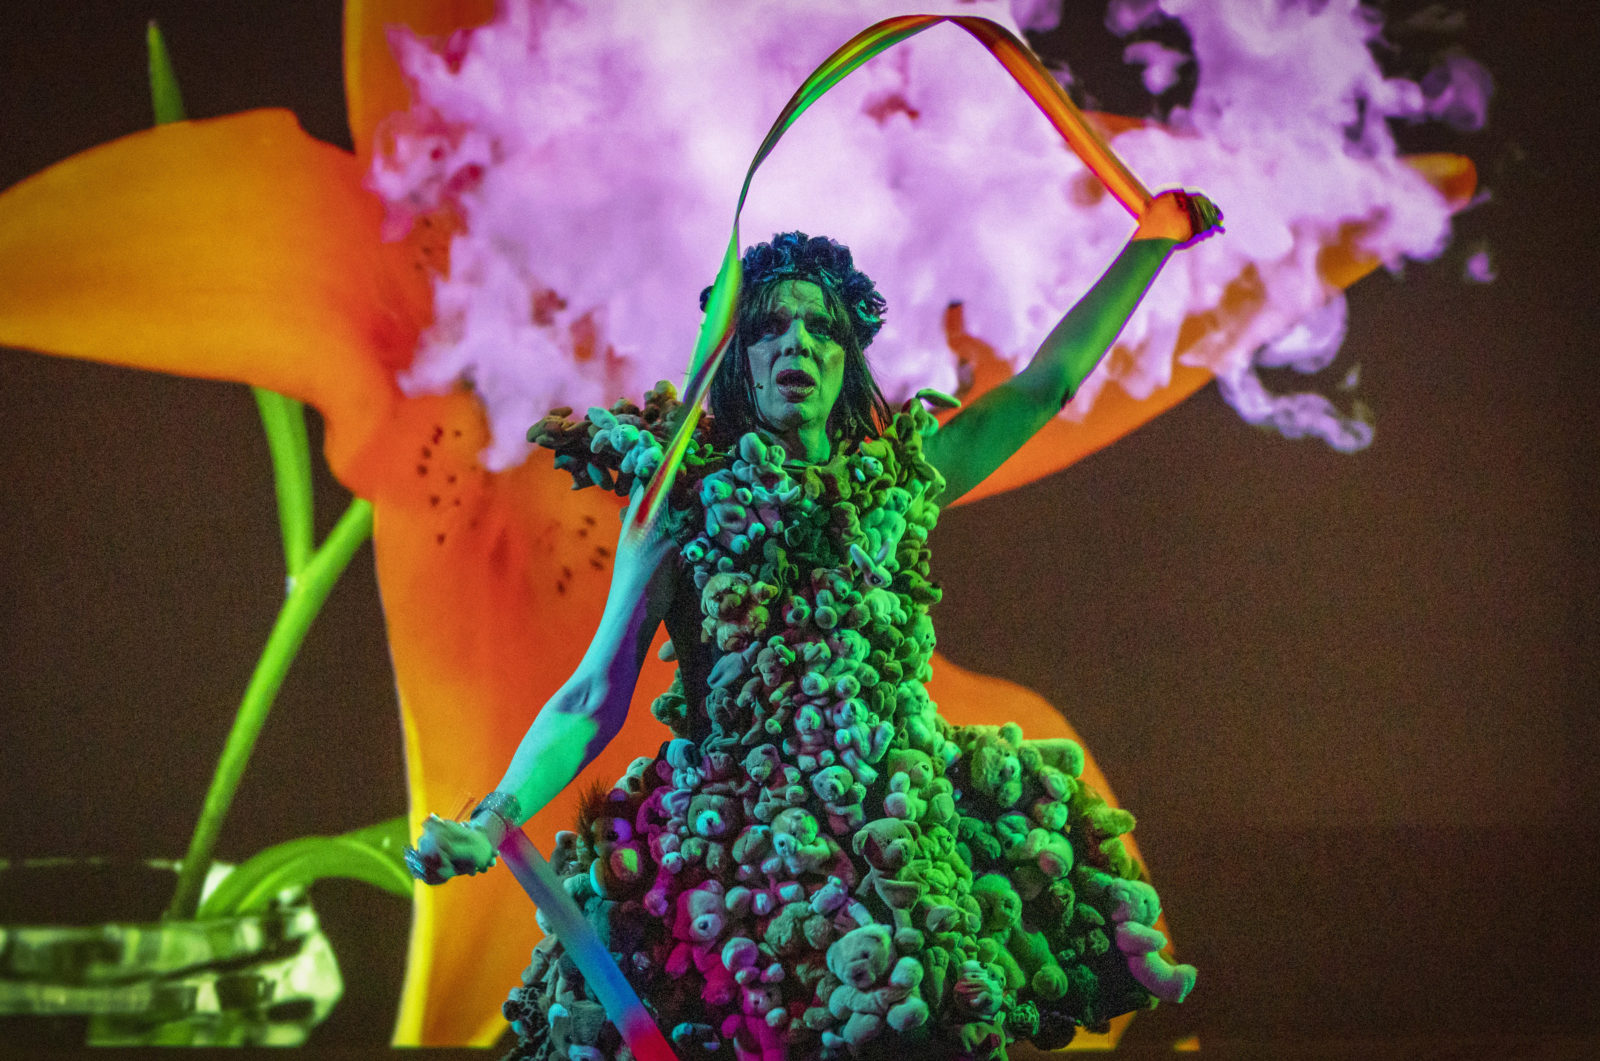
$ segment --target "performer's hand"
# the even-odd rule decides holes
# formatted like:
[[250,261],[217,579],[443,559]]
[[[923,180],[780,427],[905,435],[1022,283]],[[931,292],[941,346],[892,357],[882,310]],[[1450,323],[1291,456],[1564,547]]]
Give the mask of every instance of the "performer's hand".
[[1205,195],[1175,189],[1162,192],[1156,196],[1142,217],[1134,238],[1165,238],[1175,240],[1180,248],[1189,246],[1221,231],[1222,213]]
[[486,870],[496,863],[496,852],[488,837],[482,830],[469,822],[459,822],[430,815],[414,848],[407,848],[404,855],[407,867],[415,878],[431,885],[438,885],[456,876],[470,876]]

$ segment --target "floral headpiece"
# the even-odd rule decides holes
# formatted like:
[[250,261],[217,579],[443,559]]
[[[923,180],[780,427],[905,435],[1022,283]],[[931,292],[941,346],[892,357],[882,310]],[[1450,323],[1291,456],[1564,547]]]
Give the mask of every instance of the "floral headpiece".
[[[794,278],[814,282],[836,294],[849,312],[856,340],[864,351],[882,327],[886,303],[869,277],[854,267],[850,249],[827,237],[812,237],[796,231],[774,235],[771,242],[758,243],[746,249],[742,257],[743,276],[741,294],[746,295],[776,280]],[[700,307],[705,310],[711,290],[709,286],[700,294]]]

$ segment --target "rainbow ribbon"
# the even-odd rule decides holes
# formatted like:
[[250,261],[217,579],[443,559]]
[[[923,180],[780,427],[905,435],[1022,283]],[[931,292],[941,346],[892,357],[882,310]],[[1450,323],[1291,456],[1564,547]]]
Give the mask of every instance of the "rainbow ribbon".
[[589,991],[597,998],[637,1061],[676,1061],[675,1055],[651,1016],[575,902],[522,828],[509,829],[498,848],[514,877],[545,916],[556,937],[561,940],[582,975]]
[[[872,25],[834,52],[796,91],[773,124],[752,161],[741,188],[730,238],[709,299],[683,390],[684,415],[624,534],[635,543],[655,533],[662,505],[685,455],[712,379],[732,339],[742,275],[738,221],[755,172],[787,130],[807,108],[851,72],[889,48],[941,22],[952,22],[973,37],[995,57],[1117,200],[1136,218],[1149,206],[1151,195],[1125,166],[1024,42],[994,21],[974,16],[907,15],[889,18]],[[643,1061],[675,1061],[672,1049],[592,928],[522,829],[511,829],[499,848],[514,876],[544,914],[635,1057]]]
[[711,381],[732,339],[742,272],[739,250],[739,218],[756,170],[799,116],[844,77],[887,49],[944,21],[958,25],[987,49],[1043,113],[1063,139],[1131,215],[1139,218],[1150,204],[1151,194],[1114,152],[1025,43],[1006,28],[984,17],[922,14],[890,17],[868,27],[830,55],[794,93],[767,133],[746,174],[736,206],[732,232],[710,296],[682,392],[684,416],[666,448],[662,461],[624,533],[632,541],[642,541],[655,531],[662,506],[693,435]]

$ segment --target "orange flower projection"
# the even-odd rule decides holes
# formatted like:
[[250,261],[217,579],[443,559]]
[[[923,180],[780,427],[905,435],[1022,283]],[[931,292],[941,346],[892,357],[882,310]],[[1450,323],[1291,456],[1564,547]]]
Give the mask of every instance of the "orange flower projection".
[[[0,194],[0,342],[56,355],[267,387],[312,404],[326,420],[329,465],[348,489],[374,503],[376,559],[403,719],[412,820],[490,789],[538,707],[576,665],[601,612],[617,525],[617,502],[600,491],[572,492],[544,455],[493,473],[480,462],[490,432],[483,407],[466,388],[438,396],[406,397],[398,383],[432,317],[431,275],[443,269],[448,217],[429,217],[399,243],[380,239],[384,207],[362,186],[381,119],[407,106],[408,90],[390,53],[384,27],[400,23],[431,37],[479,23],[493,14],[486,0],[352,0],[346,5],[345,80],[355,154],[312,140],[286,111],[260,111],[142,131],[67,160]],[[508,874],[498,871],[467,884],[417,889],[408,971],[395,1034],[397,1044],[485,1044],[498,1037],[500,1003],[539,935],[526,900]],[[1211,378],[1203,369],[1177,367],[1170,383],[1142,401],[1107,388],[1084,423],[1054,422],[968,499],[999,493],[1061,469],[1183,400]],[[930,692],[949,705],[983,705],[984,721],[1016,719],[1031,737],[1074,736],[1053,707],[1024,689],[938,662]],[[618,777],[633,757],[652,750],[668,735],[643,706],[671,678],[667,665],[650,661],[627,726],[570,790]],[[1247,277],[1238,279],[1208,314],[1188,318],[1178,348],[1241,328],[1260,304]],[[1357,252],[1358,230],[1319,250],[1319,270],[1330,288],[1344,287],[1377,265]],[[949,313],[950,345],[975,368],[974,394],[992,386],[1011,370]],[[1475,182],[1468,162],[1435,155],[1413,162],[1458,205]],[[571,798],[537,814],[528,831],[543,844],[572,818]],[[1110,792],[1091,760],[1089,780]],[[981,720],[950,710],[955,724]]]

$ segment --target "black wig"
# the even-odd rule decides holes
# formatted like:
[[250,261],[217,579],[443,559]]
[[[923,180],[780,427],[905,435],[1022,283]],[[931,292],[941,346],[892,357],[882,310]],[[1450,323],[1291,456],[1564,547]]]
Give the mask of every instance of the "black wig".
[[[845,353],[842,389],[828,420],[828,436],[859,440],[879,435],[892,414],[872,375],[863,352],[882,325],[885,302],[868,276],[854,267],[849,249],[827,237],[809,237],[800,231],[776,234],[771,242],[752,245],[742,256],[743,276],[739,296],[735,334],[710,387],[709,402],[715,440],[724,445],[756,427],[771,429],[760,417],[751,379],[746,344],[760,338],[755,332],[768,313],[778,285],[785,280],[805,280],[819,285],[831,317],[851,326],[836,337]],[[711,288],[701,293],[701,309],[705,308]]]

